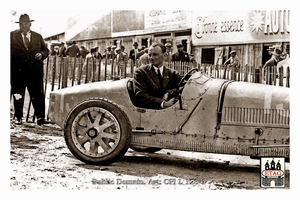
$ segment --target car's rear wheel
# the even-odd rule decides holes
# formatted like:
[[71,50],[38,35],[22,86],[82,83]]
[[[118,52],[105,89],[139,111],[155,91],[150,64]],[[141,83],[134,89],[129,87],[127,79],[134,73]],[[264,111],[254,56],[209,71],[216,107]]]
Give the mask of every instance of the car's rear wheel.
[[129,147],[133,150],[139,152],[143,152],[154,153],[161,150],[161,148],[150,147],[146,147],[135,145],[130,145]]
[[64,134],[66,143],[68,147],[75,157],[88,164],[95,164],[108,165],[115,161],[124,155],[128,149],[131,139],[131,126],[127,115],[114,103],[104,99],[89,99],[82,102],[73,109],[68,116],[66,121]]

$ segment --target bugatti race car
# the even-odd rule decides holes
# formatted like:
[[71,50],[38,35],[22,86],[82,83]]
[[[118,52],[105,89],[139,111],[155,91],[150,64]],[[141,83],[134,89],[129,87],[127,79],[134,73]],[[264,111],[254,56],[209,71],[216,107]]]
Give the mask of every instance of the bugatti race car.
[[290,137],[289,133],[290,115],[290,109],[289,88],[254,83],[215,79],[205,75],[196,69],[191,69],[182,79],[178,87],[178,100],[176,104],[168,108],[158,110],[141,108],[134,105],[134,86],[131,78],[90,83],[57,90],[50,93],[48,116],[52,122],[63,128],[66,144],[74,156],[83,162],[90,164],[108,165],[116,161],[126,153],[129,147],[137,151],[154,152],[165,149],[223,154],[242,155],[257,158],[268,156],[284,157],[288,161],[290,156]]

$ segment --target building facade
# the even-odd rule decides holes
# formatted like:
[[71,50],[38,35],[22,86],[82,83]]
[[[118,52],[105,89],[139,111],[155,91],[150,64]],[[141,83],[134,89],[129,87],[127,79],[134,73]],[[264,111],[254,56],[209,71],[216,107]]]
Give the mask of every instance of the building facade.
[[192,44],[194,55],[198,62],[213,64],[222,64],[229,57],[229,53],[232,49],[236,51],[242,66],[262,66],[270,57],[270,56],[267,50],[270,46],[279,46],[283,51],[290,42],[290,11],[286,10],[264,11],[258,10],[260,11],[194,11],[193,14]]
[[122,45],[125,46],[125,51],[129,52],[132,47],[132,42],[139,42],[139,49],[142,46],[148,47],[154,42],[171,43],[173,53],[177,50],[175,46],[181,42],[188,53],[193,53],[197,62],[201,64],[222,64],[229,56],[230,50],[236,50],[237,54],[240,59],[241,65],[262,66],[270,57],[267,50],[269,46],[280,46],[283,51],[290,42],[290,10],[281,10],[235,11],[218,10],[220,11],[174,10],[149,10],[145,11],[125,10],[116,10],[105,15],[75,35],[69,34],[67,29],[65,40],[76,41],[78,45],[82,45],[89,49],[95,46],[99,47],[101,53],[105,51],[105,47],[114,45],[118,46]]

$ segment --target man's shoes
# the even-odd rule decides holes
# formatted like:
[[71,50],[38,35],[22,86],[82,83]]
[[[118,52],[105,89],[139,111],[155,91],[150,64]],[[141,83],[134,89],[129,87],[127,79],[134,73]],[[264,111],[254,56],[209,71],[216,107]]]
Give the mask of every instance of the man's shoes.
[[22,123],[22,119],[16,119],[15,121],[15,125],[21,125]]
[[42,118],[41,118],[37,120],[37,124],[41,126],[41,125],[46,124],[50,124],[51,122],[46,120]]

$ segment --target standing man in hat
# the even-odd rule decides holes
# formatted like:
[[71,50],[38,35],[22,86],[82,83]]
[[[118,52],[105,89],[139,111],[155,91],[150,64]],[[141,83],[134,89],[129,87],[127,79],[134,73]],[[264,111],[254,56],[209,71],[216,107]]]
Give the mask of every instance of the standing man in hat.
[[76,43],[76,41],[73,41],[71,46],[69,46],[66,50],[66,55],[68,55],[70,57],[79,57],[80,55],[80,50]]
[[[281,57],[282,52],[279,48],[275,48],[273,52],[272,51],[272,56],[265,64],[262,69],[263,73],[263,77],[266,79],[267,83],[268,84],[275,85],[276,83],[275,79],[271,75],[272,73],[276,73],[277,69],[277,64],[282,60]],[[269,72],[270,75],[268,79],[267,79],[266,75],[266,71]]]
[[172,60],[173,62],[177,61],[184,62],[190,62],[190,59],[188,54],[185,50],[184,52],[184,46],[182,44],[178,44],[177,47],[177,52],[175,52],[172,56]]
[[18,125],[22,124],[23,110],[26,86],[29,93],[35,112],[37,119],[37,124],[40,125],[51,123],[45,120],[45,96],[43,82],[43,77],[44,73],[43,68],[43,60],[49,56],[49,50],[46,45],[44,41],[42,36],[38,33],[30,30],[31,24],[34,20],[30,20],[30,17],[26,14],[22,14],[19,19],[19,25],[20,29],[10,32],[11,42],[11,93],[13,97],[14,109],[14,114],[16,119],[15,124]]
[[233,50],[230,52],[230,56],[224,63],[224,65],[228,65],[230,67],[238,67],[239,65],[239,58],[236,54],[236,52],[237,51]]
[[236,52],[237,51],[233,50],[230,52],[230,56],[224,63],[225,66],[226,64],[228,68],[231,68],[231,74],[230,76],[231,80],[235,80],[236,78],[237,69],[239,68],[239,58],[236,54]]
[[282,60],[277,63],[277,74],[278,76],[280,72],[279,69],[281,67],[283,67],[283,75],[282,73],[283,78],[286,78],[287,74],[287,70],[288,66],[290,69],[290,45],[288,45],[290,44],[286,45],[285,50],[285,59]]
[[130,59],[133,66],[136,66],[136,61],[138,58],[138,54],[140,50],[138,48],[138,44],[139,43],[135,42],[133,44],[133,49],[131,49],[129,55],[129,59]]
[[66,49],[64,41],[63,43],[62,41],[59,49],[59,54],[58,52],[59,57],[66,57]]
[[87,54],[89,53],[89,50],[86,49],[85,46],[81,45],[80,48],[80,54],[81,58],[85,59]]
[[[125,78],[126,76],[126,72],[125,74],[126,67],[128,60],[128,55],[124,52],[125,51],[121,49],[123,48],[117,47],[116,50],[117,55],[116,56],[116,66],[118,70],[117,73],[120,78]],[[124,49],[126,48],[123,45]]]
[[166,52],[164,54],[164,62],[166,62],[167,66],[172,60],[172,54],[171,49],[172,45],[170,43],[166,43],[165,45],[166,49]]

